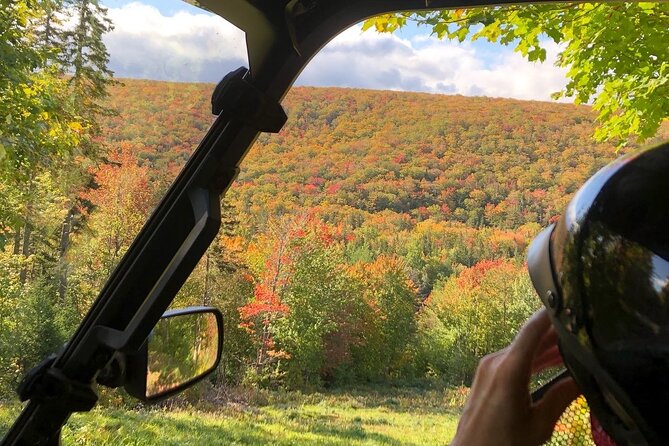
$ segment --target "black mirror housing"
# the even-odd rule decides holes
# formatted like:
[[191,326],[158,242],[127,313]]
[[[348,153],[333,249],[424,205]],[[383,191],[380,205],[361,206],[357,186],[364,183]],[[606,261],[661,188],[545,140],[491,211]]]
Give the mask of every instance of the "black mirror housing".
[[221,359],[223,342],[224,326],[222,313],[217,308],[200,306],[171,310],[165,312],[156,326],[137,353],[126,356],[124,387],[130,395],[144,402],[150,403],[157,402],[174,395],[190,387],[203,379],[216,369]]

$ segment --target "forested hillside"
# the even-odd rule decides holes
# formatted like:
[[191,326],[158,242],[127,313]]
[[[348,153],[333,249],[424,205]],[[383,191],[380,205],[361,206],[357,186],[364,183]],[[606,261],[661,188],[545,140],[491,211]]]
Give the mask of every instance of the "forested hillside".
[[[228,361],[223,372],[231,379],[274,380],[296,384],[326,380],[380,380],[389,378],[441,375],[455,382],[468,382],[477,358],[508,341],[520,322],[538,305],[523,269],[525,247],[540,228],[555,220],[580,184],[617,154],[612,146],[592,143],[593,114],[587,106],[511,100],[348,89],[302,87],[293,89],[283,103],[290,120],[278,135],[262,135],[245,160],[240,176],[224,204],[226,215],[223,233],[181,294],[181,303],[212,303],[224,308],[228,321]],[[112,90],[111,105],[120,113],[102,124],[110,148],[122,148],[126,159],[135,156],[160,190],[189,155],[212,120],[209,109],[210,85],[126,81]]]
[[[555,221],[573,193],[596,170],[617,155],[613,146],[592,143],[593,114],[587,106],[484,98],[345,89],[295,87],[283,103],[290,120],[278,135],[261,135],[244,162],[239,178],[223,202],[223,229],[176,299],[174,306],[202,304],[219,306],[226,317],[225,356],[215,381],[219,384],[302,387],[312,385],[409,379],[439,379],[451,384],[469,384],[477,359],[509,342],[522,321],[539,305],[523,266],[528,241],[544,226]],[[46,220],[51,214],[53,223],[38,229],[43,244],[27,257],[4,246],[7,325],[40,319],[40,333],[24,333],[26,349],[2,353],[13,371],[4,375],[3,390],[42,356],[63,342],[90,305],[160,197],[213,121],[209,104],[212,85],[125,80],[111,87],[106,106],[117,112],[100,117],[101,130],[94,142],[104,147],[104,156],[87,168],[89,180],[79,188],[73,208],[66,208],[44,194],[33,205]],[[65,208],[70,241],[61,254],[56,270],[50,269]]]
[[[279,135],[262,135],[246,160],[235,189],[244,202],[245,211],[254,214],[304,207],[321,206],[337,214],[360,211],[365,214],[389,211],[419,221],[427,219],[461,222],[473,227],[492,226],[511,229],[530,222],[545,224],[562,209],[568,197],[589,175],[617,155],[611,146],[592,143],[593,115],[588,107],[538,102],[363,90],[297,87],[283,102],[290,117],[286,126]],[[212,85],[176,84],[153,82],[125,81],[125,85],[114,89],[112,104],[121,114],[105,123],[105,133],[111,145],[126,142],[136,143],[138,155],[159,167],[169,163],[181,164],[196,145],[212,119],[208,103]]]

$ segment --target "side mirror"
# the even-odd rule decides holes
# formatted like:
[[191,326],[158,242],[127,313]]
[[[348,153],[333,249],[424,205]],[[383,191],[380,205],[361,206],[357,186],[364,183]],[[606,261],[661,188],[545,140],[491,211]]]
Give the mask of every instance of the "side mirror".
[[169,397],[191,386],[204,378],[216,369],[221,357],[223,338],[223,317],[218,309],[210,307],[189,307],[183,309],[171,310],[165,313],[140,349],[138,353],[127,358],[125,388],[129,394],[145,402],[152,402]]

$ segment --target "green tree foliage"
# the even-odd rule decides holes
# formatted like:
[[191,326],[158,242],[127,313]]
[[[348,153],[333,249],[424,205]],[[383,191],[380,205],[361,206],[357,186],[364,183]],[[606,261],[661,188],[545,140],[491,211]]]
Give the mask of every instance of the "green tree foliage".
[[451,382],[470,385],[478,360],[485,355],[503,348],[509,344],[523,323],[540,305],[523,264],[519,266],[508,260],[481,261],[441,283],[425,302],[418,316],[420,339],[420,358],[429,373],[446,375]]
[[316,221],[310,221],[289,246],[293,260],[290,277],[280,298],[288,309],[284,317],[279,319],[274,329],[277,346],[292,358],[284,364],[288,380],[294,384],[318,384],[323,379],[332,382],[339,367],[351,365],[351,348],[361,342],[359,328],[364,305],[359,298],[360,284],[342,267],[345,263],[341,244],[337,242],[337,229]]
[[37,37],[32,22],[42,11],[34,2],[20,2],[3,3],[0,15],[0,115],[2,119],[0,130],[0,182],[9,199],[3,204],[0,216],[3,232],[10,228],[15,232],[26,223],[28,210],[20,207],[30,202],[30,181],[43,169],[49,169],[54,176],[72,160],[81,137],[82,126],[68,105],[66,82],[57,75],[57,70],[49,63],[50,51],[35,45]]
[[[0,130],[0,188],[4,198],[0,207],[0,245],[4,245],[13,236],[14,252],[25,257],[37,252],[44,258],[44,251],[51,251],[51,246],[42,246],[31,238],[35,230],[40,228],[39,217],[33,210],[44,206],[36,201],[36,183],[48,176],[52,195],[60,195],[59,200],[66,210],[60,221],[66,220],[68,229],[72,226],[71,213],[78,189],[84,184],[92,146],[88,141],[95,122],[89,118],[91,110],[88,104],[78,100],[71,82],[77,75],[68,79],[69,63],[61,48],[67,38],[61,18],[67,14],[66,4],[59,0],[4,2],[0,16],[0,28],[2,35],[0,47],[0,115],[2,119]],[[87,58],[94,57],[90,47],[82,47]],[[61,251],[67,246],[61,238]],[[43,180],[39,187],[45,187]]]
[[358,345],[354,352],[354,360],[356,372],[359,378],[374,381],[381,381],[391,378],[399,378],[410,366],[409,348],[414,339],[415,331],[415,316],[419,301],[416,291],[408,278],[404,262],[396,257],[381,256],[372,263],[357,265],[359,277],[363,285],[363,297],[368,309],[362,334],[363,342]]
[[[64,26],[60,19],[66,12],[64,3],[57,0],[19,1],[0,2],[0,251],[3,266],[0,310],[4,329],[0,333],[0,361],[11,373],[2,377],[3,385],[13,385],[23,372],[49,353],[57,350],[65,339],[64,335],[72,324],[68,319],[59,271],[61,259],[67,244],[63,244],[63,221],[72,227],[72,210],[80,187],[85,183],[85,171],[91,160],[82,148],[90,133],[90,122],[81,117],[83,108],[74,100],[72,87],[68,80],[66,62],[61,51],[64,35]],[[32,325],[35,330],[24,330]]]
[[101,105],[100,101],[108,96],[108,87],[114,83],[112,71],[108,69],[109,55],[102,39],[103,35],[113,30],[113,26],[110,19],[106,15],[107,9],[100,4],[98,0],[70,0],[73,15],[77,18],[75,27],[65,33],[65,52],[64,56],[71,74],[70,82],[74,96],[74,100],[78,111],[86,120],[87,124],[97,131],[96,115],[111,112],[108,108]]
[[65,341],[67,333],[67,310],[58,299],[55,277],[49,274],[42,274],[26,283],[20,281],[20,272],[28,265],[33,269],[35,265],[30,259],[23,259],[6,250],[0,253],[0,398],[10,396],[24,373],[51,353],[58,351]]
[[544,61],[546,57],[545,42],[552,41],[562,46],[555,65],[567,68],[568,82],[564,90],[554,94],[554,98],[573,97],[576,103],[591,103],[598,114],[599,126],[593,134],[598,141],[610,140],[618,144],[626,144],[630,136],[635,136],[641,141],[654,136],[664,119],[669,117],[669,50],[666,33],[669,28],[669,4],[665,2],[608,2],[604,3],[564,3],[448,10],[422,13],[399,13],[381,16],[366,21],[362,29],[374,28],[380,32],[392,32],[404,26],[410,21],[430,27],[437,37],[461,41],[483,39],[511,46],[530,61]]

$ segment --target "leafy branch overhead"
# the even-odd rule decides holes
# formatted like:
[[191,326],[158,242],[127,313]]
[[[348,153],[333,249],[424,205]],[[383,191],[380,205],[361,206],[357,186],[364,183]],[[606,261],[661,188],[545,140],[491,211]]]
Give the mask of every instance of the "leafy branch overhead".
[[511,46],[529,61],[545,62],[547,56],[546,44],[552,41],[558,44],[560,49],[555,65],[567,69],[567,83],[564,89],[552,95],[554,99],[573,97],[576,103],[590,103],[597,112],[599,125],[594,134],[598,141],[611,141],[621,146],[626,145],[630,138],[636,137],[639,142],[654,136],[663,120],[669,117],[669,46],[666,41],[669,30],[669,3],[617,3],[570,3],[465,9],[425,12],[406,12],[384,15],[367,20],[363,26],[363,31],[372,28],[379,32],[392,33],[412,22],[418,25],[431,27],[433,34],[440,39],[464,41],[482,39]]

